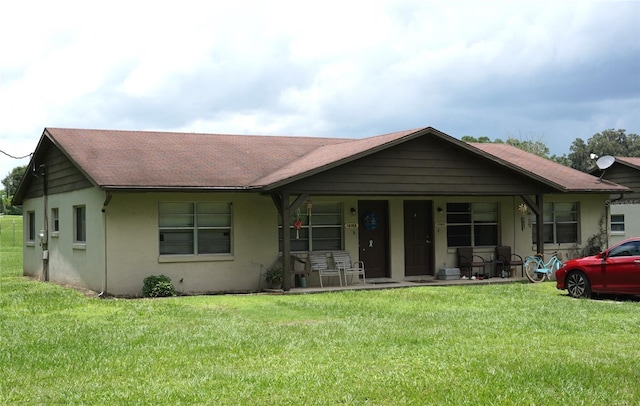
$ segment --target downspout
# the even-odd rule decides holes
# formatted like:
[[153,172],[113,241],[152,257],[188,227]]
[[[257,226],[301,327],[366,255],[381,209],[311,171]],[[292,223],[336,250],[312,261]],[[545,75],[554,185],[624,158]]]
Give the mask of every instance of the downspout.
[[108,249],[107,232],[107,216],[106,209],[110,202],[112,198],[112,194],[110,192],[106,192],[105,200],[103,204],[102,213],[103,243],[104,244],[103,251],[104,261],[103,278],[101,291],[98,295],[98,297],[103,298],[107,291],[108,269],[108,254],[107,247]]

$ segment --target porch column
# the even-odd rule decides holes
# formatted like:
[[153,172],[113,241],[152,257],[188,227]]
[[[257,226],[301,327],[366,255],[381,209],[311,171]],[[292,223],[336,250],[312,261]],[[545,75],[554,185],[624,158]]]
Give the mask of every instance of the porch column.
[[544,255],[544,234],[543,236],[544,228],[544,222],[543,195],[539,193],[536,197],[536,205],[538,209],[536,216],[537,222],[536,220],[537,243],[537,252]]
[[276,206],[281,217],[282,228],[280,233],[283,243],[282,261],[283,275],[282,287],[284,291],[290,290],[292,269],[291,256],[291,243],[289,231],[291,213],[297,209],[309,196],[308,194],[300,194],[291,205],[289,205],[290,195],[287,191],[283,191],[278,194],[272,194],[272,199]]
[[281,201],[282,208],[281,212],[282,216],[282,231],[283,251],[282,255],[283,267],[283,276],[282,287],[284,291],[290,290],[291,268],[291,260],[290,256],[291,244],[289,233],[289,226],[291,215],[289,204],[289,194],[286,192],[282,192],[282,203]]
[[527,195],[520,196],[534,213],[536,217],[536,233],[538,237],[537,240],[537,253],[544,254],[544,238],[543,234],[544,230],[544,225],[543,194],[537,194],[535,197],[535,202]]

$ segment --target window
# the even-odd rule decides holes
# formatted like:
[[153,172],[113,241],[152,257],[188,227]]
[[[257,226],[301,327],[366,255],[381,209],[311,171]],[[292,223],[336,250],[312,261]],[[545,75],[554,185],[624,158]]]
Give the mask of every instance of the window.
[[86,243],[86,206],[73,206],[74,214],[74,243]]
[[33,211],[29,211],[26,218],[27,220],[27,241],[30,242],[35,242],[36,235],[35,224],[35,212]]
[[[574,243],[578,243],[578,224],[579,204],[575,202],[571,203],[562,203],[554,202],[544,204],[543,215],[544,220],[543,231],[543,242],[549,244]],[[537,244],[537,228],[533,226],[532,236],[534,244]],[[536,219],[534,216],[532,225],[536,225]]]
[[159,204],[159,249],[160,255],[192,255],[215,254],[231,254],[231,203],[223,202],[167,202]]
[[629,241],[618,246],[612,249],[609,253],[609,257],[617,257],[636,256],[640,255],[640,244],[636,241]]
[[447,241],[448,247],[480,246],[497,246],[499,238],[498,203],[492,202],[482,203],[447,203]]
[[[291,243],[291,251],[295,252],[319,250],[340,250],[343,246],[343,241],[342,226],[343,222],[342,213],[342,204],[329,202],[314,202],[312,209],[311,216],[307,216],[306,212],[299,215],[302,225],[298,231],[291,224],[289,228],[289,235]],[[280,231],[279,236],[279,249],[281,253],[283,249],[282,233]],[[299,216],[295,216],[290,223],[292,223]],[[278,228],[282,229],[281,221]]]
[[623,234],[625,231],[625,227],[624,214],[612,214],[610,217],[610,225],[611,231],[612,233],[616,233]]
[[52,208],[51,211],[51,228],[52,232],[56,233],[59,232],[59,209],[57,208]]

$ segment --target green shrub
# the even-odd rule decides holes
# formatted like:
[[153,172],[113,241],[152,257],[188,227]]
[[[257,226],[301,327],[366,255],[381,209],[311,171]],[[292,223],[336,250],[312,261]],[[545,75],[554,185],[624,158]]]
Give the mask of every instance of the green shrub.
[[268,267],[264,275],[266,281],[274,286],[274,287],[279,285],[282,283],[283,275],[283,270],[281,261],[277,260],[274,264]]
[[144,279],[143,284],[142,293],[144,297],[163,297],[176,296],[175,289],[169,277],[162,275],[156,276],[155,274]]

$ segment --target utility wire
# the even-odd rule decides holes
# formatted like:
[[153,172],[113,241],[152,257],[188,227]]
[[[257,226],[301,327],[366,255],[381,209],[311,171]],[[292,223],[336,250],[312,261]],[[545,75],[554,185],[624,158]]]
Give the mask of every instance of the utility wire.
[[24,156],[19,157],[15,156],[12,155],[5,152],[1,150],[0,149],[0,153],[1,153],[13,159],[20,160],[18,159],[23,159],[31,156],[34,153],[30,153]]

